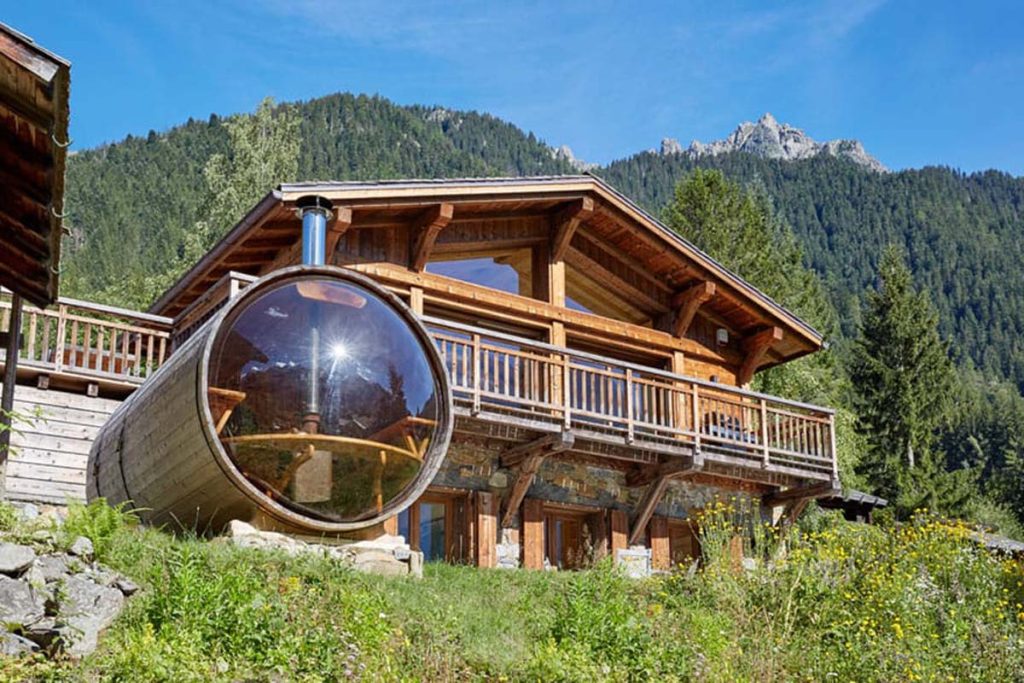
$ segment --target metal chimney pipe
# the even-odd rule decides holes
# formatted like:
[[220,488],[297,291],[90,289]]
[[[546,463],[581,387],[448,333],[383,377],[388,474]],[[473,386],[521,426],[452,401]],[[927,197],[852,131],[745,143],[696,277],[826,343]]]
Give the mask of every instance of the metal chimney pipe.
[[325,265],[326,238],[327,224],[332,216],[332,204],[328,199],[312,195],[300,198],[297,202],[297,206],[302,218],[303,236],[302,261],[304,265]]
[[[332,215],[332,203],[327,199],[319,196],[311,195],[300,198],[296,203],[301,214],[303,227],[302,260],[304,265],[320,266],[325,264],[326,238],[327,224]],[[309,387],[306,405],[306,413],[303,419],[303,429],[308,433],[318,433],[320,418],[319,393],[320,356],[320,336],[319,321],[314,313],[310,323],[310,346],[311,350]]]

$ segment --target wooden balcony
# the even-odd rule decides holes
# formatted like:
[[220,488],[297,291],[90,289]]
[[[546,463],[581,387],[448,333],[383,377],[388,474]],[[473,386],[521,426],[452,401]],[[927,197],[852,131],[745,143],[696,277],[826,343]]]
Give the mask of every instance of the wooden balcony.
[[630,363],[432,317],[423,318],[434,335],[450,375],[457,418],[457,430],[525,443],[545,433],[572,433],[572,452],[585,457],[592,456],[634,472],[645,466],[686,465],[710,474],[754,482],[790,486],[810,481],[834,482],[838,479],[832,410],[704,381]]
[[[709,474],[771,485],[792,486],[810,482],[835,482],[837,478],[833,410],[770,396],[430,316],[422,317],[434,336],[450,375],[459,431],[524,444],[546,435],[572,434],[573,444],[566,457],[588,458],[599,465],[619,467],[635,474],[648,466],[690,466]],[[23,314],[19,374],[61,384],[103,388],[113,395],[127,395],[158,369],[170,352],[172,319],[71,299],[60,299],[53,308],[42,310],[26,305]],[[8,296],[0,296],[0,330],[7,327],[11,305]]]
[[[18,361],[18,376],[42,378],[38,382],[46,387],[51,381],[63,386],[84,386],[92,390],[101,388],[116,395],[129,393],[157,370],[168,356],[171,319],[84,301],[62,298],[46,310],[25,304],[22,314],[21,335],[22,339]],[[4,291],[0,293],[0,330],[7,330],[10,322],[11,304],[9,293]],[[0,348],[0,368],[4,365],[4,351]]]

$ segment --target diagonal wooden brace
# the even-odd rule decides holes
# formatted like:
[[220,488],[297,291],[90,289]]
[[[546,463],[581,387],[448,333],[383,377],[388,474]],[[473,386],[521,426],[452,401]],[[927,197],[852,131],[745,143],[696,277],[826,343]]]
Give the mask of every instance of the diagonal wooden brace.
[[509,450],[501,457],[502,466],[518,468],[516,479],[509,493],[501,523],[502,529],[511,526],[512,519],[522,502],[540,467],[549,455],[572,449],[574,442],[573,432],[563,431],[557,434],[549,435]]

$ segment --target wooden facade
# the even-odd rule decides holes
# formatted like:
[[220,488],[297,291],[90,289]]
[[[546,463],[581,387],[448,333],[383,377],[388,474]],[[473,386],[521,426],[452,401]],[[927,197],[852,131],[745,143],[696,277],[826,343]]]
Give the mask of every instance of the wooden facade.
[[[454,396],[455,426],[451,462],[420,502],[384,527],[430,545],[432,558],[508,567],[510,551],[523,568],[572,567],[631,546],[648,545],[657,568],[697,552],[685,510],[666,505],[666,497],[688,487],[750,495],[789,508],[838,488],[832,410],[748,391],[755,372],[819,350],[821,334],[679,237],[594,176],[545,178],[284,185],[268,195],[150,310],[172,353],[210,316],[257,277],[299,262],[302,226],[295,210],[299,198],[316,194],[334,203],[327,239],[328,263],[360,271],[405,300],[431,331],[447,370]],[[477,265],[496,277],[486,281],[472,274]]]

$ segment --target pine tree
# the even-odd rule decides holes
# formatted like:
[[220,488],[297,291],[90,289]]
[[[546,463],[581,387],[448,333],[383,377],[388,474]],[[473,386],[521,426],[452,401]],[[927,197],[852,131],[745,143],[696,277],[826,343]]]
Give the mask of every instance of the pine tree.
[[[828,336],[837,328],[836,315],[818,275],[804,264],[802,250],[788,225],[779,218],[762,186],[745,188],[725,178],[721,171],[697,169],[677,185],[673,199],[663,210],[663,219],[668,226],[783,305],[795,312]],[[853,430],[854,416],[841,405],[847,381],[832,352],[827,350],[758,374],[754,386],[758,390],[799,400],[838,407],[836,433],[841,478],[848,487],[861,484],[854,472],[862,442]]]
[[973,492],[972,470],[946,471],[944,456],[935,446],[940,430],[950,419],[956,377],[946,343],[938,334],[938,316],[926,293],[916,291],[902,252],[897,246],[889,246],[883,254],[879,269],[879,287],[868,294],[858,339],[854,343],[850,370],[859,430],[867,442],[867,451],[859,469],[878,493],[894,502],[897,514],[904,515],[919,507],[928,507],[950,515],[962,512]]

